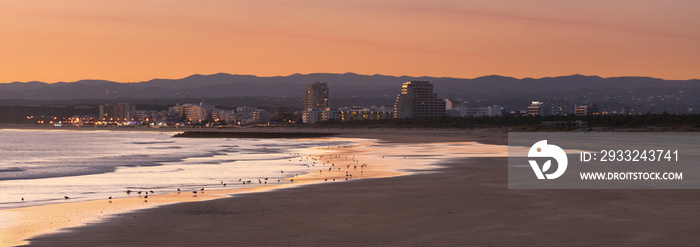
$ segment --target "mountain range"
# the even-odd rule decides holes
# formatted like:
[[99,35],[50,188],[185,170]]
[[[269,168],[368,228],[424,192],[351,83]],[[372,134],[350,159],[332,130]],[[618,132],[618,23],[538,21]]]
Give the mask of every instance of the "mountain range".
[[[318,73],[268,77],[220,73],[209,75],[193,75],[180,79],[157,79],[133,83],[124,83],[102,80],[82,80],[74,82],[47,83],[34,81],[30,82],[17,82],[0,84],[0,98],[5,105],[10,100],[88,100],[95,103],[101,100],[128,99],[141,100],[158,99],[193,98],[212,99],[259,96],[264,97],[301,98],[306,84],[316,81],[328,82],[331,101],[340,104],[360,104],[364,102],[375,104],[393,104],[402,83],[411,80],[423,80],[433,82],[435,91],[441,97],[447,97],[473,104],[507,104],[512,101],[546,100],[568,102],[579,104],[594,102],[615,102],[628,105],[651,106],[667,103],[662,101],[678,101],[671,105],[661,107],[686,112],[697,105],[700,88],[700,80],[668,80],[646,77],[618,77],[604,78],[596,76],[572,75],[568,76],[520,79],[494,75],[470,79],[443,77],[420,77],[400,76]],[[336,108],[348,105],[331,105]],[[668,107],[684,107],[678,109]]]

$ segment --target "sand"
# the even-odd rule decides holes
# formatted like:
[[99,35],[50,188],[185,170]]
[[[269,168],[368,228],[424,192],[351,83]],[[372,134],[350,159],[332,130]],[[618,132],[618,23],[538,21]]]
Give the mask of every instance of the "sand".
[[697,191],[647,190],[508,190],[506,184],[505,158],[474,158],[451,162],[442,172],[380,179],[371,179],[250,194],[200,203],[182,203],[126,214],[114,219],[80,228],[68,233],[40,237],[31,241],[33,246],[343,246],[691,246],[696,246],[700,225],[695,224],[700,217],[695,211],[700,200]]
[[[271,190],[309,184],[350,181],[360,179],[399,176],[409,174],[405,169],[429,169],[428,165],[454,154],[463,157],[470,154],[462,154],[465,145],[485,150],[491,149],[493,155],[505,156],[503,146],[483,145],[470,142],[453,143],[450,148],[438,150],[439,144],[380,144],[376,140],[356,139],[362,142],[355,146],[337,147],[318,149],[316,154],[302,157],[302,159],[315,160],[319,166],[318,173],[311,173],[289,178],[287,182],[294,180],[294,184],[286,183],[262,187],[239,189],[208,188],[205,193],[194,194],[190,192],[150,195],[147,199],[132,193],[132,197],[109,200],[100,200],[85,202],[71,202],[67,199],[66,203],[0,211],[6,216],[11,213],[13,223],[0,225],[0,245],[16,245],[25,244],[25,239],[67,228],[81,226],[111,219],[114,215],[135,210],[153,208],[159,206],[183,202],[198,202],[227,197],[232,194],[237,194]],[[427,155],[433,150],[439,155]],[[402,165],[408,160],[412,161],[410,165]],[[393,138],[385,133],[384,139]],[[481,156],[487,155],[480,152]]]
[[[700,202],[700,192],[693,190],[507,190],[507,158],[482,158],[443,160],[438,172],[417,172],[412,175],[392,174],[387,178],[352,179],[347,182],[318,184],[310,183],[306,186],[292,186],[256,193],[249,193],[211,200],[172,204],[130,212],[60,233],[35,237],[30,241],[33,246],[327,246],[624,246],[697,246],[700,215],[694,212]],[[429,133],[371,133],[373,137],[387,140],[386,146],[414,142],[439,142],[434,144],[421,144],[442,152],[439,148],[452,145],[458,140],[489,139],[483,142],[502,143],[505,137],[492,134],[461,136],[454,133],[443,134]],[[363,155],[356,149],[337,149],[338,155]],[[405,162],[420,161],[417,153]]]

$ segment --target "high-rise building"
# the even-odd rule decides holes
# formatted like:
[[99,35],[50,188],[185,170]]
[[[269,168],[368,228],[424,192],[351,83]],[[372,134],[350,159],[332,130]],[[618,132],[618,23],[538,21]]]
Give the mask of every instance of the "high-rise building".
[[191,122],[201,122],[207,119],[208,113],[207,105],[206,107],[201,101],[199,105],[193,104],[186,104],[182,105],[182,111],[185,118],[187,120]]
[[446,102],[442,99],[438,98],[436,93],[433,92],[433,85],[427,81],[409,81],[404,83],[398,96],[394,108],[394,118],[427,118],[444,116],[446,111]]
[[132,117],[135,110],[135,105],[133,105],[129,103],[119,103],[113,106],[113,113],[112,117],[117,121],[122,121],[127,122],[132,120]]
[[107,105],[100,105],[99,108],[99,115],[98,120],[103,121],[110,121],[110,117],[111,119],[113,115],[113,105],[109,104],[105,104]]
[[328,87],[326,82],[314,82],[314,83],[306,85],[306,90],[304,96],[303,104],[304,110],[311,109],[325,109],[329,107]]

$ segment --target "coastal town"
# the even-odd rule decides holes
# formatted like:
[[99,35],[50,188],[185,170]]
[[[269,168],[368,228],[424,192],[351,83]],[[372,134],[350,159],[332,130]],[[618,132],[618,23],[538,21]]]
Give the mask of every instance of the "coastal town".
[[[128,102],[98,105],[94,107],[86,106],[71,106],[76,108],[90,109],[94,114],[74,115],[69,117],[48,115],[27,115],[26,122],[41,126],[69,127],[67,126],[84,127],[90,126],[99,127],[113,126],[118,127],[146,127],[157,128],[200,127],[272,126],[293,126],[331,121],[343,122],[352,121],[411,118],[470,117],[490,117],[511,116],[516,117],[539,116],[588,116],[611,115],[633,115],[631,107],[624,107],[618,111],[601,111],[599,105],[594,103],[567,105],[552,101],[534,100],[529,104],[523,104],[518,110],[508,109],[499,105],[485,105],[475,106],[460,99],[441,98],[433,89],[433,84],[427,81],[407,81],[400,86],[394,105],[377,105],[330,107],[329,82],[314,82],[306,85],[301,105],[246,106],[230,107],[215,106],[203,100],[198,103],[180,103],[179,93],[175,104],[162,110],[151,110],[139,109],[136,104]],[[542,125],[555,125],[559,124],[585,126],[581,121],[572,123],[566,122],[543,122]],[[70,106],[51,106],[58,108],[65,108]]]

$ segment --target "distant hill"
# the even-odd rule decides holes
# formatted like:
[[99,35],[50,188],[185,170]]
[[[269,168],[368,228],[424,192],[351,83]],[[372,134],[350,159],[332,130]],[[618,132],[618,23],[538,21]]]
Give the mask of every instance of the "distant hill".
[[581,104],[590,102],[632,106],[638,109],[649,108],[651,112],[664,111],[681,113],[692,112],[699,102],[700,80],[667,80],[645,77],[623,77],[603,78],[596,76],[575,75],[534,79],[530,78],[520,79],[494,75],[470,79],[438,77],[420,77],[372,75],[361,75],[352,73],[338,74],[320,73],[270,77],[261,77],[250,75],[236,75],[220,73],[209,75],[194,75],[179,79],[157,79],[134,83],[122,83],[100,80],[83,80],[75,82],[61,82],[52,84],[41,82],[19,82],[0,84],[0,98],[6,105],[9,99],[18,102],[29,100],[88,100],[95,103],[101,100],[130,99],[141,101],[152,99],[175,99],[178,92],[181,99],[188,97],[211,99],[256,96],[294,98],[301,98],[305,85],[315,81],[324,81],[329,83],[331,101],[334,107],[365,103],[378,104],[393,104],[402,83],[411,80],[426,80],[432,82],[439,96],[462,100],[469,104],[478,105],[490,104],[511,105],[512,110],[532,100],[547,100],[572,104]]

